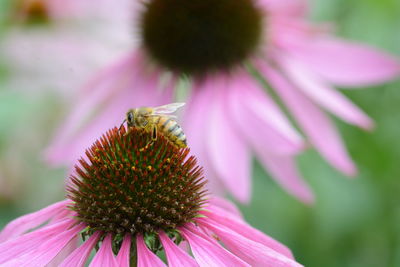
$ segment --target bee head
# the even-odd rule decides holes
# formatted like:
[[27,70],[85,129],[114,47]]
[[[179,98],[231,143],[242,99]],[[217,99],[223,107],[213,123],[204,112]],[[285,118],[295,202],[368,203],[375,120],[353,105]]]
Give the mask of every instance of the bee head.
[[152,112],[146,108],[136,108],[128,111],[126,115],[126,120],[129,128],[130,127],[146,127],[149,122],[147,118],[145,117],[147,116]]
[[126,120],[129,127],[135,127],[135,114],[134,109],[133,111],[132,109],[128,111],[126,115]]

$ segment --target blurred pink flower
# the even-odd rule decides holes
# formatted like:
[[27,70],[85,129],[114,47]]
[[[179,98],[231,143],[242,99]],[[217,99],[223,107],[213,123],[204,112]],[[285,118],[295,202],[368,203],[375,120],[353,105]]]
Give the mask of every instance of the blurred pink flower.
[[[400,65],[395,59],[372,48],[332,37],[326,27],[312,25],[306,20],[307,2],[300,0],[260,0],[255,4],[263,19],[261,42],[249,56],[227,71],[214,68],[204,75],[191,74],[182,79],[181,72],[157,62],[163,61],[150,53],[151,49],[144,42],[129,55],[98,74],[81,90],[71,113],[61,126],[47,152],[47,159],[53,164],[71,164],[98,133],[121,122],[127,109],[138,106],[154,106],[173,102],[177,86],[188,77],[191,88],[183,116],[184,120],[183,127],[193,152],[197,155],[210,181],[210,187],[213,192],[221,193],[227,190],[242,202],[249,201],[251,193],[251,161],[253,152],[276,181],[290,193],[306,203],[314,202],[314,197],[309,187],[300,176],[296,167],[295,158],[306,146],[311,145],[333,166],[345,174],[353,177],[357,171],[342,142],[340,136],[326,112],[330,112],[348,123],[367,129],[373,128],[373,121],[333,86],[355,87],[381,83],[397,77],[400,72]],[[255,76],[253,69],[264,78],[288,110],[303,134],[298,132]],[[166,41],[173,37],[165,35]],[[244,67],[248,63],[253,67]]]
[[[110,233],[96,231],[78,247],[78,241],[80,234],[87,226],[74,218],[74,213],[67,207],[73,204],[69,199],[56,203],[36,212],[22,216],[9,223],[0,234],[0,265],[5,266],[84,266],[95,246],[101,243],[100,248],[96,253],[89,266],[130,266],[129,261],[135,255],[131,255],[131,245],[135,245],[137,249],[137,266],[166,266],[158,256],[151,251],[145,243],[143,235],[138,233],[136,236],[126,235],[116,256],[112,248],[116,236]],[[202,216],[195,219],[193,223],[187,223],[178,229],[185,241],[189,243],[194,258],[176,244],[162,230],[157,233],[167,257],[168,266],[302,266],[294,260],[290,250],[278,242],[250,226],[244,221],[218,204],[219,200],[210,200],[205,209],[200,212]],[[215,240],[220,240],[223,246]]]
[[[110,0],[91,1],[83,0],[19,0],[14,2],[9,17],[9,22],[0,44],[0,55],[10,69],[10,77],[6,88],[35,92],[39,89],[52,90],[56,89],[68,96],[94,72],[98,70],[129,49],[128,45],[131,39],[127,29],[132,18],[130,13],[126,12],[132,5],[131,1],[125,0],[116,5]],[[110,14],[120,14],[116,17],[110,17]],[[44,20],[36,23],[35,20]],[[40,16],[45,18],[35,18]]]

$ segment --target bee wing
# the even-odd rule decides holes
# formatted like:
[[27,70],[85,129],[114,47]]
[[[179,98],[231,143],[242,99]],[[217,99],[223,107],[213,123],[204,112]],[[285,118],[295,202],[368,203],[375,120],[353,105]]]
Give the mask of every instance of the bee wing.
[[177,118],[177,116],[169,114],[165,115],[166,114],[152,114],[145,116],[148,117],[163,117],[175,119]]
[[176,110],[185,105],[185,103],[171,103],[166,105],[160,106],[153,108],[153,114],[158,115],[163,114],[161,115],[167,114],[174,113]]

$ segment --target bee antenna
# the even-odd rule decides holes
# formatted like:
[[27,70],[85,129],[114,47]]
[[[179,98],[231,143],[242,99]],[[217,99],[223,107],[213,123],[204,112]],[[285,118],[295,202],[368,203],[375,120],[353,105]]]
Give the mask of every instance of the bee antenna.
[[120,131],[126,121],[126,119],[124,119],[119,128]]

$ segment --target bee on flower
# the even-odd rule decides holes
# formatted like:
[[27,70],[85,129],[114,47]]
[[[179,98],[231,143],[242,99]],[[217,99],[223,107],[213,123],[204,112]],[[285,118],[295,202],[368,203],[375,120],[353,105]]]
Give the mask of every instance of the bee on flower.
[[176,116],[170,114],[177,111],[181,107],[185,105],[185,103],[172,103],[166,105],[155,107],[143,107],[131,109],[127,112],[125,121],[126,121],[129,128],[128,131],[132,127],[137,127],[142,128],[146,131],[151,133],[151,143],[158,139],[157,138],[158,134],[162,134],[169,141],[176,146],[180,148],[184,148],[187,147],[187,142],[186,137],[181,127],[176,120],[175,121]]

